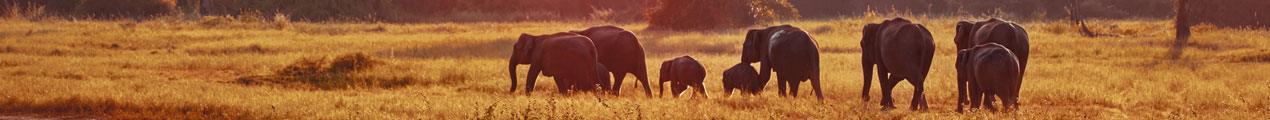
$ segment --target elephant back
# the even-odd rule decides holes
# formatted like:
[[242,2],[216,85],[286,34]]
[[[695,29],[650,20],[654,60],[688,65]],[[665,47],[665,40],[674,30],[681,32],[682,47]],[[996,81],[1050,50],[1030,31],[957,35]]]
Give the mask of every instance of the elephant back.
[[975,32],[973,39],[975,45],[991,43],[997,43],[1009,49],[1014,54],[1020,65],[1020,68],[1026,68],[1028,61],[1028,56],[1030,52],[1030,45],[1027,33],[1020,25],[1010,22],[997,19],[991,19],[982,23],[983,26],[979,27],[979,30]]
[[676,58],[669,61],[670,65],[669,72],[676,73],[675,80],[681,80],[678,82],[691,83],[701,83],[704,78],[706,73],[703,65],[693,58],[689,56],[682,56]]

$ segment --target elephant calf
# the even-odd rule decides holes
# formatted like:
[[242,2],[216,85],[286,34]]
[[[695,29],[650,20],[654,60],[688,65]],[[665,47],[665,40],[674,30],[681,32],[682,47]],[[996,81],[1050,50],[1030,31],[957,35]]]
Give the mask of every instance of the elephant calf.
[[664,88],[662,87],[665,82],[671,82],[672,92],[671,91],[673,97],[678,97],[689,86],[693,87],[696,91],[693,97],[700,96],[707,98],[709,98],[708,93],[706,93],[703,83],[706,73],[704,67],[696,60],[689,56],[683,56],[668,60],[663,62],[660,69],[661,74],[659,83],[658,84],[659,96],[664,96]]
[[[956,63],[959,81],[968,81],[969,88],[958,88],[961,89],[969,89],[970,103],[970,108],[976,108],[981,104],[992,111],[996,111],[996,108],[992,107],[992,96],[998,96],[1002,101],[1003,107],[1007,109],[1018,109],[1017,101],[1019,94],[1022,76],[1019,61],[1011,50],[1000,44],[994,43],[987,43],[963,50],[959,51],[957,56],[958,62]],[[957,112],[962,112],[962,104],[958,104]],[[967,95],[959,95],[959,100],[964,100]],[[958,86],[966,86],[964,82],[959,82]]]
[[758,92],[765,86],[759,81],[758,76],[759,76],[756,69],[748,63],[740,63],[724,71],[722,81],[725,93],[727,96],[731,96],[733,94],[733,90],[738,89],[744,92],[744,93],[753,95],[758,94]]

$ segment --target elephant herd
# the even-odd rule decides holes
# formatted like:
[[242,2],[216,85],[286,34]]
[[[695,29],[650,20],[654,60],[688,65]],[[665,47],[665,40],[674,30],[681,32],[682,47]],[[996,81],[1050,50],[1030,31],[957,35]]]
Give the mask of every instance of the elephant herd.
[[[631,32],[615,26],[600,26],[578,31],[572,31],[543,35],[522,34],[515,43],[509,62],[509,74],[512,78],[510,92],[514,92],[517,86],[516,67],[523,64],[531,66],[526,81],[525,94],[531,94],[538,74],[554,78],[559,93],[566,94],[571,92],[592,91],[616,94],[620,92],[626,74],[634,75],[648,97],[653,97],[649,84],[644,50],[636,36]],[[999,98],[1004,109],[1018,109],[1018,99],[1022,77],[1027,65],[1029,48],[1027,33],[1022,27],[1015,23],[993,18],[985,21],[961,21],[956,24],[956,33],[953,40],[957,49],[955,65],[957,76],[957,112],[962,112],[963,106],[968,105],[973,109],[981,105],[990,110],[997,111],[992,105],[994,97]],[[782,25],[748,30],[744,40],[739,63],[725,70],[721,80],[726,95],[730,96],[734,90],[740,90],[744,94],[758,94],[765,86],[775,71],[780,95],[797,97],[800,84],[809,81],[818,99],[824,99],[821,87],[820,55],[817,41],[807,32],[791,25]],[[864,26],[860,43],[864,81],[861,96],[867,102],[875,66],[881,87],[883,111],[895,109],[891,95],[892,90],[901,80],[908,80],[915,88],[909,109],[926,111],[928,107],[924,92],[924,82],[930,71],[935,50],[935,44],[930,32],[925,26],[902,18],[896,18]],[[706,68],[694,58],[685,55],[661,62],[658,86],[659,96],[664,96],[664,84],[670,81],[672,97],[677,97],[690,87],[696,91],[694,96],[710,97],[705,89]],[[756,62],[760,63],[758,70],[750,64]]]

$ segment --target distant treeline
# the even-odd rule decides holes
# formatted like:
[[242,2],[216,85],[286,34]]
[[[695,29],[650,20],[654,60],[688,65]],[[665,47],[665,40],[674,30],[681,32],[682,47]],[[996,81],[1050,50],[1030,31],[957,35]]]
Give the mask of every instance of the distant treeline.
[[[858,16],[867,11],[872,11],[880,13],[910,13],[914,15],[986,16],[1005,17],[1016,20],[1045,20],[1068,19],[1070,10],[1078,10],[1082,18],[1121,19],[1171,19],[1175,17],[1176,0],[788,0],[806,17]],[[1270,27],[1270,7],[1270,0],[1200,0],[1190,2],[1189,16],[1198,21],[1224,27]],[[1073,9],[1073,5],[1078,7]]]
[[[41,5],[49,15],[103,18],[124,17],[132,18],[160,16],[175,13],[202,15],[240,15],[245,13],[266,16],[278,13],[289,15],[291,19],[317,21],[340,20],[371,20],[391,22],[470,21],[570,20],[596,18],[601,17],[618,21],[645,21],[644,14],[647,8],[656,8],[656,0],[4,0],[4,11],[16,6]],[[835,18],[841,16],[857,16],[869,11],[880,13],[909,13],[915,15],[946,16],[977,16],[986,15],[1004,17],[1019,20],[1067,19],[1074,1],[1083,18],[1124,19],[1131,18],[1154,19],[1170,19],[1174,17],[1175,0],[786,0],[801,12],[803,18]],[[1192,14],[1198,21],[1210,23],[1220,26],[1254,26],[1265,27],[1270,17],[1270,0],[1203,0],[1191,2]]]

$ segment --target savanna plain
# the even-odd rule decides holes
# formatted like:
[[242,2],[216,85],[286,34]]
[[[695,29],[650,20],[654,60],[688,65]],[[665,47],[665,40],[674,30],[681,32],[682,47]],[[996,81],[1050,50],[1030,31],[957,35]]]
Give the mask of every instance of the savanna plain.
[[[758,95],[724,95],[721,82],[722,71],[738,62],[745,29],[729,29],[710,31],[671,31],[645,30],[646,24],[615,24],[636,33],[645,48],[651,83],[656,83],[660,61],[684,55],[696,57],[707,69],[705,88],[710,98],[704,99],[687,93],[680,97],[647,97],[632,75],[627,75],[622,92],[617,95],[584,92],[568,95],[557,94],[551,77],[540,77],[532,95],[524,94],[523,76],[528,67],[519,67],[521,87],[512,94],[506,68],[512,45],[521,33],[539,35],[613,24],[606,22],[582,21],[554,22],[475,22],[396,24],[382,23],[343,23],[153,20],[141,22],[126,20],[35,20],[11,19],[0,21],[0,98],[0,116],[19,116],[35,118],[192,119],[619,119],[1048,119],[1270,119],[1270,41],[1270,30],[1219,28],[1203,24],[1193,28],[1194,33],[1181,59],[1171,60],[1165,57],[1173,40],[1173,22],[1165,20],[1089,20],[1091,30],[1111,36],[1084,37],[1075,32],[1077,27],[1068,21],[1017,21],[1027,29],[1031,40],[1031,61],[1022,86],[1019,111],[995,113],[984,110],[965,113],[954,113],[956,105],[953,34],[956,21],[985,19],[964,17],[907,17],[930,28],[937,47],[926,90],[931,110],[926,112],[907,110],[913,88],[904,81],[894,89],[898,111],[879,112],[880,89],[874,81],[868,102],[860,98],[863,79],[860,63],[859,42],[863,24],[883,21],[882,17],[847,18],[786,21],[771,25],[790,24],[810,32],[819,45],[825,100],[816,100],[810,87],[803,87],[798,97],[780,97],[771,86]],[[287,76],[302,73],[319,75]]]

